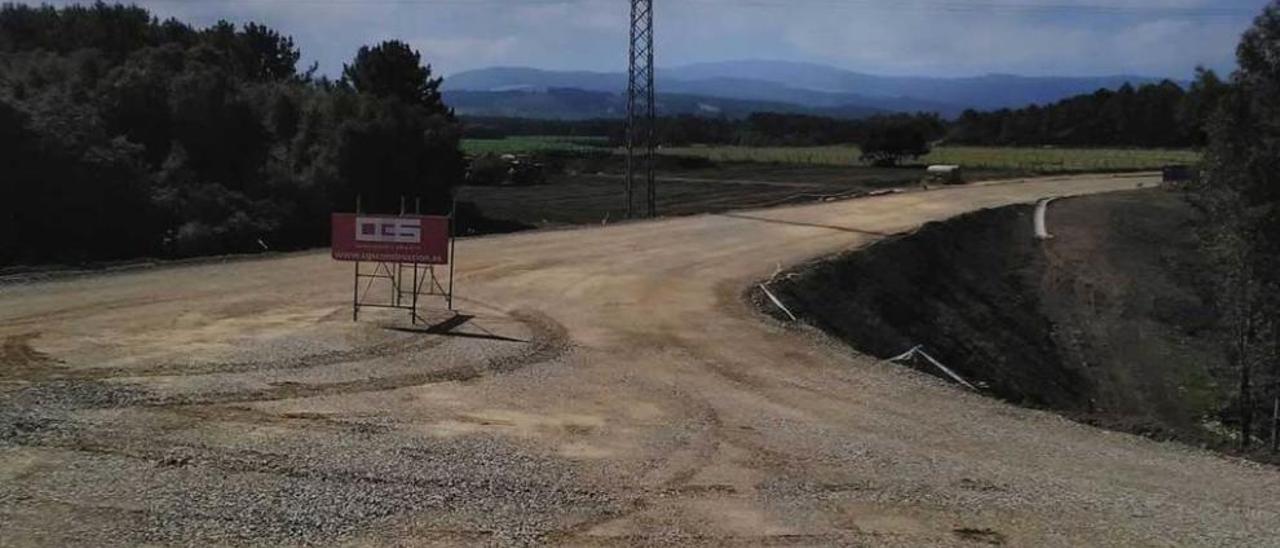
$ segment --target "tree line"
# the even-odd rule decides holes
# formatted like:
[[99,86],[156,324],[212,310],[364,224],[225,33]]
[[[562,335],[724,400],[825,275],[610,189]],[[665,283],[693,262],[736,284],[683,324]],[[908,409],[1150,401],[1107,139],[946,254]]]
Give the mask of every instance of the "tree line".
[[[855,120],[796,114],[754,113],[742,119],[688,115],[658,118],[655,123],[655,138],[658,146],[673,147],[693,145],[776,146],[791,147],[857,144],[863,151],[863,159],[875,165],[889,166],[898,164],[902,159],[922,156],[930,152],[930,143],[945,136],[946,122],[935,113],[881,115]],[[468,138],[487,139],[534,135],[585,136],[605,138],[601,145],[612,148],[626,145],[627,124],[623,119],[598,119],[578,121],[503,118],[464,118],[464,132]]]
[[315,67],[299,71],[300,52],[290,38],[261,25],[220,23],[198,29],[175,20],[160,21],[142,8],[100,4],[61,8],[0,5],[0,164],[0,264],[97,261],[144,256],[182,256],[323,245],[328,239],[328,212],[353,209],[358,194],[368,210],[394,211],[401,196],[422,197],[430,211],[448,211],[450,188],[464,178],[465,166],[459,147],[462,127],[440,98],[438,80],[410,47],[394,40],[358,50],[337,81],[315,77]]
[[1229,86],[1211,70],[1198,69],[1194,80],[1187,89],[1171,81],[1134,87],[1127,84],[1116,90],[1103,89],[1091,94],[1081,95],[1043,106],[1034,105],[1019,109],[1006,109],[989,112],[966,111],[949,126],[948,142],[959,144],[1008,146],[1033,145],[1179,148],[1204,146],[1208,140],[1205,126],[1209,114]]
[[[945,120],[933,113],[889,114],[854,120],[800,114],[756,113],[741,119],[688,115],[658,118],[656,135],[663,146],[706,144],[750,146],[815,146],[872,143],[885,140],[886,135],[906,133],[930,143],[987,146],[1055,146],[1084,147],[1201,148],[1208,143],[1207,123],[1218,102],[1228,93],[1232,83],[1219,77],[1214,71],[1201,68],[1186,88],[1170,80],[1136,87],[1127,84],[1116,90],[1103,89],[1050,104],[985,112],[967,110],[954,120]],[[614,118],[579,121],[476,118],[465,120],[467,137],[494,138],[512,135],[590,135],[610,138],[610,144],[616,146],[625,140],[625,122]]]
[[1280,447],[1276,411],[1280,409],[1280,1],[1272,1],[1243,36],[1237,51],[1238,70],[1229,78],[1215,104],[1205,108],[1205,176],[1190,188],[1189,197],[1199,213],[1197,231],[1212,268],[1210,289],[1218,314],[1230,388],[1235,396],[1223,422],[1235,422],[1239,446],[1244,452],[1256,448],[1255,441],[1269,439],[1273,455]]
[[[909,128],[928,140],[936,140],[945,136],[947,123],[934,113],[890,114],[860,119],[841,119],[811,115],[761,112],[740,119],[690,115],[659,117],[656,121],[656,139],[661,146],[684,146],[699,144],[749,146],[820,146],[864,143],[874,134],[888,128]],[[620,146],[626,142],[626,121],[619,119],[597,119],[576,121],[481,117],[462,117],[467,138],[487,139],[535,135],[587,136],[607,138],[608,146]]]
[[[858,145],[864,149],[864,159],[878,165],[892,165],[903,159],[927,154],[931,146],[941,143],[961,145],[1169,148],[1203,148],[1208,142],[1208,118],[1233,85],[1210,70],[1198,68],[1194,80],[1185,88],[1171,81],[1134,87],[1127,84],[1116,90],[1103,89],[1050,104],[985,112],[968,110],[955,120],[945,120],[933,113],[889,114],[860,119],[842,119],[800,114],[754,113],[742,119],[689,115],[657,118],[656,139],[660,146],[685,146],[693,144],[751,146],[795,146]],[[607,146],[620,147],[626,140],[626,122],[615,118],[577,121],[497,118],[470,118],[463,121],[468,138],[496,138],[519,135],[607,136]]]

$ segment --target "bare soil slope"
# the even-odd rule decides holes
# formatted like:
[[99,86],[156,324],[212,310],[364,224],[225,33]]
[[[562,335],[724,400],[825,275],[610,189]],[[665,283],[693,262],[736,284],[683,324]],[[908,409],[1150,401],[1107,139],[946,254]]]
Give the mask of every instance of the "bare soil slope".
[[[918,344],[967,379],[985,385],[989,393],[1020,404],[1057,409],[1076,419],[1142,434],[1206,444],[1226,443],[1203,424],[1218,411],[1218,391],[1213,374],[1225,365],[1214,340],[1213,312],[1203,297],[1203,264],[1190,223],[1191,209],[1175,191],[1148,191],[1076,198],[1052,203],[1048,217],[1053,239],[1039,242],[1032,235],[1033,206],[1021,205],[973,213],[923,227],[919,232],[881,242],[867,250],[820,261],[774,284],[794,310],[860,350],[886,359]],[[941,375],[925,361],[920,368]]]

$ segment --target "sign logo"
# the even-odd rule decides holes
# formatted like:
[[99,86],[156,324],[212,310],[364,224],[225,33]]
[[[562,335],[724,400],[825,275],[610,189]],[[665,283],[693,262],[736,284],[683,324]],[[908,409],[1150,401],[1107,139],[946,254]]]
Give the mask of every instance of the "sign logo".
[[357,217],[355,225],[355,238],[356,242],[417,244],[421,242],[422,228],[420,219],[406,218],[371,217]]
[[410,216],[334,213],[332,217],[331,238],[332,255],[334,259],[344,261],[367,261],[409,263],[432,265],[444,265],[449,263],[451,235],[451,221],[450,217],[430,216]]

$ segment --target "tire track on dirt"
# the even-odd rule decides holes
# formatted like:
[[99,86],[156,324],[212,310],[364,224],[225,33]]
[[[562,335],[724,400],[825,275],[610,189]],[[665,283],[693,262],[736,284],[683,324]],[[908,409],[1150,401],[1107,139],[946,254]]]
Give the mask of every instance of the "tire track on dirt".
[[[34,441],[23,446],[67,450],[141,461],[159,467],[206,467],[229,473],[256,473],[305,480],[382,485],[397,485],[428,489],[442,489],[466,480],[450,477],[420,477],[373,475],[361,470],[320,466],[289,454],[239,448],[233,449],[204,445],[167,444],[149,445],[142,438],[130,439],[131,443],[119,443],[126,440],[115,433],[115,437],[88,435],[65,440]],[[584,489],[569,489],[553,483],[533,483],[531,479],[529,486],[549,490],[567,491],[576,495],[589,495],[595,492]],[[406,446],[401,448],[405,458],[419,458],[413,454],[417,447]]]
[[114,312],[127,309],[191,301],[200,298],[215,295],[217,293],[207,291],[171,297],[158,297],[150,296],[125,298],[101,301],[78,305],[61,307],[55,310],[46,311],[16,316],[6,319],[0,320],[0,325],[8,327],[55,322],[73,319],[82,319],[93,314],[98,314],[106,312]]
[[[35,389],[8,399],[21,414],[27,401],[60,402],[43,417],[18,416],[13,428],[6,429],[0,407],[0,446],[52,449],[122,459],[181,474],[185,482],[220,476],[264,474],[292,482],[287,485],[331,485],[318,488],[368,494],[385,492],[398,499],[376,506],[377,511],[368,515],[354,510],[340,519],[366,525],[380,518],[415,511],[445,511],[460,504],[478,513],[488,499],[474,499],[473,493],[486,493],[501,500],[533,496],[567,505],[613,504],[609,493],[567,480],[559,462],[528,457],[518,447],[505,445],[499,440],[470,438],[440,442],[422,440],[380,419],[340,418],[307,414],[274,414],[249,407],[210,405],[392,389],[434,382],[477,379],[557,360],[573,348],[566,329],[546,315],[531,311],[517,311],[510,314],[533,334],[519,353],[489,357],[476,363],[434,371],[319,385],[281,386],[265,391],[162,397],[112,383],[55,381],[30,385]],[[329,437],[362,439],[366,449],[334,456],[311,453],[307,445],[265,444],[259,448],[221,446],[187,438],[186,429],[218,422],[231,422],[262,426],[282,425],[298,432]],[[457,462],[467,454],[493,454],[518,464],[499,465],[477,477],[459,477],[454,473]],[[133,409],[139,413],[154,414],[159,421],[116,423],[74,413],[85,409]],[[184,510],[180,522],[224,519],[222,515],[195,509]],[[505,473],[533,465],[551,472],[551,476]],[[152,519],[169,519],[164,513],[148,515]],[[108,397],[101,391],[121,391]],[[340,507],[325,511],[349,512]]]
[[525,351],[512,355],[488,358],[483,365],[468,364],[434,370],[338,382],[316,384],[287,382],[271,387],[256,390],[177,395],[144,400],[138,404],[142,407],[161,407],[258,402],[394,390],[401,388],[446,382],[463,382],[477,380],[489,374],[509,372],[524,367],[554,360],[567,353],[572,346],[567,331],[563,326],[544,314],[532,311],[516,311],[511,313],[512,318],[527,326],[532,334],[531,341]]
[[[613,505],[611,495],[576,482],[576,472],[557,461],[526,457],[520,448],[482,439],[430,440],[398,436],[369,436],[360,443],[367,448],[334,456],[311,452],[307,446],[231,447],[162,439],[158,444],[145,430],[85,432],[75,436],[25,440],[20,446],[80,453],[127,468],[149,470],[186,485],[200,486],[165,493],[184,504],[178,514],[164,507],[124,508],[109,503],[100,507],[111,511],[105,519],[131,518],[119,533],[133,539],[127,544],[225,544],[246,531],[236,528],[210,538],[197,524],[207,519],[222,524],[248,519],[264,527],[277,518],[309,523],[311,518],[296,516],[290,508],[307,504],[305,494],[312,489],[338,495],[341,505],[321,504],[305,511],[332,520],[314,540],[323,544],[348,538],[393,519],[428,513],[455,513],[491,517],[490,499],[512,500],[536,494],[539,500],[571,515],[585,507]],[[250,476],[277,495],[264,499],[243,496],[226,485],[230,478]],[[456,462],[478,452],[502,462],[473,475],[457,475]],[[76,497],[76,488],[53,493],[37,491],[22,495],[34,503],[45,502],[50,495],[65,499]],[[490,523],[483,518],[472,523],[473,530],[458,529],[460,535],[491,537]],[[229,508],[204,497],[213,492],[215,501],[228,497],[255,509],[249,518],[234,506]],[[253,532],[254,540],[232,541],[231,545],[274,545]],[[343,495],[354,497],[354,503],[347,503]]]
[[[585,540],[591,530],[608,523],[629,518],[651,509],[663,499],[670,497],[701,494],[688,489],[687,483],[710,465],[724,438],[722,431],[724,426],[719,414],[707,401],[685,394],[680,394],[679,399],[682,406],[688,409],[682,416],[697,417],[693,422],[703,427],[692,439],[666,457],[649,465],[656,470],[667,470],[672,462],[692,453],[693,462],[654,487],[641,487],[634,490],[639,492],[625,500],[622,507],[601,513],[549,534],[548,539],[553,545]],[[589,537],[590,543],[613,542],[613,537]]]
[[[532,338],[519,353],[491,357],[478,364],[472,363],[439,369],[337,382],[316,384],[285,382],[265,388],[251,390],[162,395],[148,391],[143,384],[108,382],[94,378],[36,380],[32,382],[21,380],[10,390],[0,392],[4,401],[18,407],[37,403],[65,410],[140,408],[169,408],[258,402],[392,390],[406,387],[446,382],[466,382],[558,359],[569,351],[572,345],[565,328],[546,315],[535,311],[513,311],[510,316],[528,328]],[[347,351],[316,363],[288,362],[286,366],[301,368],[351,361]],[[442,343],[442,339],[434,338],[410,349],[422,350]],[[231,415],[244,415],[233,408],[226,408]],[[265,363],[266,368],[279,367],[280,363]],[[207,412],[205,418],[217,418]],[[4,412],[6,406],[0,406],[0,412]],[[16,408],[9,411],[23,412]]]

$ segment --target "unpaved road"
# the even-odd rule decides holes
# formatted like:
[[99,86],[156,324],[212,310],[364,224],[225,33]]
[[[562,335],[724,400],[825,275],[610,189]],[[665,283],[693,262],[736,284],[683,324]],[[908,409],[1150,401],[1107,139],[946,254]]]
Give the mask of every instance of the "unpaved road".
[[784,265],[865,244],[885,235],[978,208],[1033,201],[1038,197],[1129,189],[1151,178],[1059,179],[950,189],[801,207],[469,240],[459,244],[462,319],[434,313],[441,326],[429,331],[406,329],[400,315],[372,313],[358,325],[349,322],[350,268],[318,253],[255,261],[193,266],[7,287],[0,298],[0,545],[208,544],[409,544],[505,543],[618,544],[1183,545],[1280,544],[1280,472],[1192,449],[1099,430],[962,392],[935,379],[861,357],[810,331],[776,325],[743,301],[744,288]]

